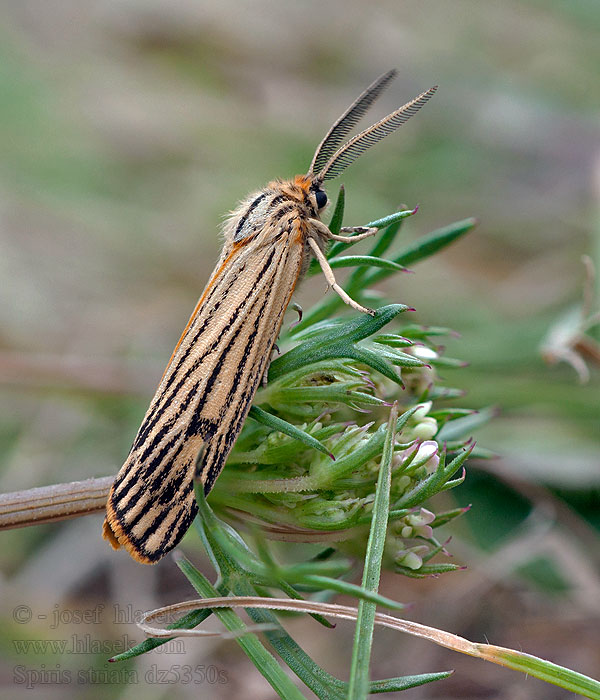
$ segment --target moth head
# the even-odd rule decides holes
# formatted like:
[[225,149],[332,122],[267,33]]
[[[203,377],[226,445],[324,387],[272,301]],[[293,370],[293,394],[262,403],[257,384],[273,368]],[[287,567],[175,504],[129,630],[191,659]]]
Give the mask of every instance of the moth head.
[[437,85],[431,88],[341,145],[346,137],[397,74],[395,70],[391,70],[381,76],[369,86],[335,122],[317,148],[309,168],[307,176],[319,185],[338,176],[357,158],[366,150],[404,123],[424,105],[436,91]]
[[315,179],[309,190],[309,200],[315,212],[320,215],[326,207],[328,202],[328,198],[326,193],[322,188],[322,181],[317,180]]

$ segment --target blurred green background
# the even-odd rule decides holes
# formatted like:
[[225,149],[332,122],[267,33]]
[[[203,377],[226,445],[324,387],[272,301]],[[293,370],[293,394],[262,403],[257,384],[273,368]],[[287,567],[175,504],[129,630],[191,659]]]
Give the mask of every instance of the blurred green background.
[[[24,1],[3,4],[0,37],[0,377],[2,385],[0,487],[2,492],[117,473],[163,368],[219,253],[219,222],[238,200],[272,179],[306,172],[315,147],[333,120],[378,74],[397,66],[400,76],[370,115],[377,119],[435,83],[441,88],[423,111],[329,186],[331,195],[342,181],[347,189],[347,223],[362,224],[405,204],[421,208],[402,233],[409,240],[458,219],[477,215],[481,225],[465,239],[384,290],[390,299],[416,306],[419,322],[452,327],[462,335],[448,346],[448,354],[469,361],[468,368],[448,371],[448,384],[466,389],[465,407],[497,406],[498,416],[477,434],[478,443],[499,453],[499,459],[470,466],[466,484],[453,494],[461,505],[473,503],[472,512],[453,528],[452,552],[469,569],[437,580],[413,582],[389,575],[382,593],[416,603],[412,618],[477,639],[522,649],[593,675],[600,669],[600,578],[599,574],[600,404],[597,339],[591,330],[585,356],[591,378],[583,385],[570,364],[546,365],[540,349],[550,330],[564,329],[567,312],[580,313],[584,289],[584,253],[600,268],[600,4],[595,0],[341,2],[209,2]],[[272,697],[272,691],[232,642],[191,642],[118,669],[105,664],[119,641],[140,639],[132,613],[193,596],[170,559],[150,569],[112,552],[100,538],[100,516],[2,533],[2,662],[0,676],[3,697],[140,697]],[[457,668],[457,674],[443,684],[409,691],[405,698],[564,698],[564,691],[382,631],[376,634],[375,677]],[[316,636],[310,620],[290,627],[309,652],[344,677],[351,649],[351,626]],[[199,682],[198,674],[175,679],[173,668],[203,664],[226,674]],[[305,307],[325,292],[325,280],[300,288],[295,299]],[[192,533],[183,547],[196,561],[202,561],[201,546]],[[573,350],[576,330],[551,351]]]

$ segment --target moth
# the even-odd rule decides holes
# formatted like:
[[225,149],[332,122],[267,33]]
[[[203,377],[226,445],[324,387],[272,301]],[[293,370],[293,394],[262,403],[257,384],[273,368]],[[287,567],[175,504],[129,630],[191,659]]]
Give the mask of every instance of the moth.
[[193,489],[194,478],[199,478],[206,494],[210,492],[243,425],[257,389],[264,376],[291,296],[313,256],[318,260],[329,286],[349,305],[362,312],[375,313],[352,300],[337,283],[324,253],[330,240],[353,242],[374,234],[378,229],[342,228],[356,236],[333,235],[321,219],[328,200],[323,183],[340,175],[358,156],[409,119],[432,97],[436,85],[344,143],[349,133],[397,74],[392,69],[373,82],[331,127],[316,150],[307,173],[286,181],[276,180],[243,200],[224,225],[224,243],[220,258],[174,350],[126,460],[115,479],[108,498],[103,535],[115,549],[123,546],[138,563],[155,563],[178,544],[198,512]]

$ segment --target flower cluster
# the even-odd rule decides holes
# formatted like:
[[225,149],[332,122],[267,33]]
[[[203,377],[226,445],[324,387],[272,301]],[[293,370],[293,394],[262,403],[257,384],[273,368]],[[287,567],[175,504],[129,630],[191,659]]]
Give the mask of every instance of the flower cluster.
[[[314,542],[351,542],[354,549],[365,545],[384,443],[385,425],[391,404],[397,400],[401,412],[394,451],[390,497],[390,525],[385,559],[397,571],[412,576],[437,574],[457,567],[446,562],[431,563],[432,556],[448,553],[434,535],[434,529],[465,511],[460,508],[436,515],[422,505],[434,495],[461,482],[462,476],[455,477],[473,446],[469,442],[455,438],[446,446],[442,440],[445,427],[458,425],[471,411],[441,406],[459,391],[438,388],[435,363],[459,367],[459,362],[446,359],[431,338],[450,331],[405,324],[400,333],[378,333],[380,327],[408,309],[400,305],[380,308],[375,317],[327,320],[287,334],[286,340],[301,343],[274,361],[267,385],[259,390],[255,402],[260,411],[246,425],[211,496],[212,507],[229,519],[260,521],[270,535]],[[293,354],[302,352],[306,362],[296,363]]]

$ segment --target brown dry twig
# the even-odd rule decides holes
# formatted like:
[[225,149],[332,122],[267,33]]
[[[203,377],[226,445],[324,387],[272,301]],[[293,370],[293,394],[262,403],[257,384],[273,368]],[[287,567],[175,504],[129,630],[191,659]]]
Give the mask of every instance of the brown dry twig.
[[104,511],[110,487],[114,479],[114,475],[80,481],[34,488],[0,495],[0,531],[74,518]]

